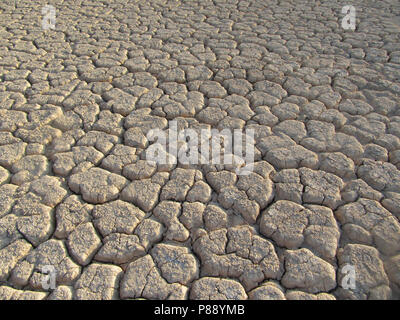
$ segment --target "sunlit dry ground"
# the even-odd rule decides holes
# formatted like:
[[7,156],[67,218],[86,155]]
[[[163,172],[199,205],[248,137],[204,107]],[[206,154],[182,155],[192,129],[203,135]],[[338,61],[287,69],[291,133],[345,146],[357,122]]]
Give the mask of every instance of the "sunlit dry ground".
[[[9,0],[0,4],[0,299],[348,299],[398,299],[400,282],[400,40],[400,7],[397,1],[351,1],[356,11],[356,31],[342,28],[344,1],[125,1],[50,1],[56,10],[56,28],[44,30],[42,9],[48,2]],[[150,143],[146,136],[150,129],[168,129],[171,120],[177,120],[179,128],[253,129],[255,133],[255,164],[253,173],[239,177],[231,166],[193,165],[160,166],[145,160],[144,154]],[[48,268],[54,268],[56,287],[45,287]]]

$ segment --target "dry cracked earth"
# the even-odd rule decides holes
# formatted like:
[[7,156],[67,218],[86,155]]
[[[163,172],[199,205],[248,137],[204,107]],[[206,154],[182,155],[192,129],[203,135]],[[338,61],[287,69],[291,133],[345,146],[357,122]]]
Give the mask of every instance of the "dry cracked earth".
[[[50,2],[57,10],[55,29],[42,30],[42,1],[7,0],[0,3],[0,299],[399,299],[400,287],[400,4],[396,1],[264,1],[260,0],[194,1],[67,0]],[[255,131],[255,165],[253,173],[239,177],[231,167],[222,165],[162,166],[146,161],[144,155],[151,142],[145,137],[151,128],[168,129],[170,120],[176,120],[181,128],[251,129]],[[342,29],[342,6],[350,4],[356,8],[356,31]],[[56,271],[56,288],[44,289],[45,266],[53,266]],[[355,287],[343,288],[346,274],[341,271],[346,264],[355,267]]]

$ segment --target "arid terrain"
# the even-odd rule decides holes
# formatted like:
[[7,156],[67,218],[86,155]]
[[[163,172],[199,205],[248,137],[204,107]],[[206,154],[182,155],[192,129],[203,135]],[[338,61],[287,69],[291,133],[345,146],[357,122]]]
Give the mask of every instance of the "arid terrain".
[[[145,0],[51,0],[47,1],[3,0],[0,5],[0,299],[273,299],[339,299],[400,299],[400,2],[394,1]],[[171,135],[173,121],[179,129],[227,131],[253,130],[254,161],[251,172],[239,175],[235,163],[160,163],[149,160],[145,152],[156,142],[148,137],[154,128]],[[354,7],[354,30],[348,27],[351,23],[342,7],[350,5]],[[191,139],[178,138],[178,146],[189,145]]]

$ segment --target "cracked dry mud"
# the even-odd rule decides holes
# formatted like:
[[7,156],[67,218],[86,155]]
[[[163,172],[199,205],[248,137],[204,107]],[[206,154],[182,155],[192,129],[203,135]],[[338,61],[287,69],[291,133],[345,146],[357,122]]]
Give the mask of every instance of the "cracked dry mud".
[[[41,9],[46,1],[1,1],[0,13],[0,299],[400,299],[400,5],[395,1],[352,1],[357,13],[357,28],[354,32],[341,28],[342,10],[347,1],[272,1],[254,0],[174,1],[170,0],[50,1],[57,8],[56,29],[44,31],[41,27]],[[255,129],[255,165],[253,173],[239,177],[232,168],[221,166],[156,165],[143,159],[150,144],[145,135],[152,128],[168,129],[170,120],[177,120],[180,128]],[[356,268],[356,288],[342,288],[342,268],[349,264]],[[44,290],[42,284],[46,264],[56,269],[56,289]]]

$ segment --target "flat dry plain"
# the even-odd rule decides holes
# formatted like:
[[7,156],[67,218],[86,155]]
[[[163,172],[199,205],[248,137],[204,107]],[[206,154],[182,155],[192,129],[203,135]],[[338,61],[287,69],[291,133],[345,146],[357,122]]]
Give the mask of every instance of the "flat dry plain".
[[[176,1],[80,0],[50,1],[56,10],[56,28],[44,30],[42,9],[48,2],[9,0],[0,3],[0,299],[399,299],[400,277],[400,6],[398,1],[351,1],[356,10],[356,30],[342,28],[342,8],[348,1],[274,1],[252,0]],[[254,129],[254,170],[248,175],[238,175],[233,165],[155,164],[145,159],[145,150],[155,142],[148,139],[149,129],[167,130],[174,119],[180,128],[248,129]]]

